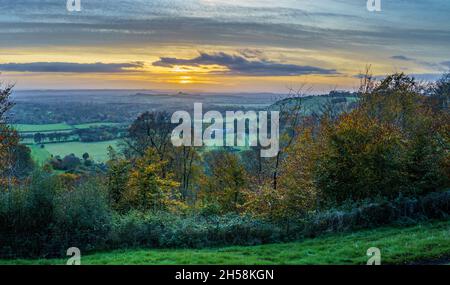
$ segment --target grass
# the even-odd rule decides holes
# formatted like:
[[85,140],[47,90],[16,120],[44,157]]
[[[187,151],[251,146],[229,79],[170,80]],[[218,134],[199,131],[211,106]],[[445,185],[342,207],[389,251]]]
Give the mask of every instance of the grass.
[[100,122],[96,123],[91,123],[72,125],[67,124],[63,123],[53,124],[40,124],[36,125],[32,124],[16,124],[12,126],[20,133],[34,133],[41,132],[39,133],[58,132],[64,132],[71,131],[75,129],[80,129],[97,128],[103,126],[113,126],[120,125],[120,123]]
[[31,151],[31,155],[33,159],[37,164],[41,165],[45,163],[51,156],[50,152],[45,148],[41,148],[41,146],[39,145],[28,145]]
[[[91,158],[98,162],[104,162],[108,160],[107,151],[107,147],[110,146],[116,147],[117,141],[115,140],[109,141],[88,143],[78,142],[44,143],[45,147],[43,148],[39,145],[34,145],[34,139],[28,138],[21,141],[21,142],[28,145],[31,150],[32,157],[38,164],[42,164],[51,157],[51,155],[63,157],[72,153],[81,158],[85,151],[89,153]],[[78,129],[97,128],[103,126],[111,126],[122,125],[119,123],[99,122],[97,123],[92,123],[73,125],[63,123],[55,124],[42,124],[38,125],[28,124],[16,124],[12,126],[20,133],[25,133],[29,134],[36,133],[48,133],[52,132],[65,133]]]
[[16,124],[12,126],[19,132],[25,133],[44,132],[59,131],[63,131],[72,130],[73,126],[64,123],[61,123],[57,124],[41,124],[37,125],[29,124]]
[[[295,265],[318,264],[342,264],[346,265],[359,264],[365,264],[368,259],[366,252],[369,247],[378,247],[381,251],[381,264],[405,264],[443,259],[438,263],[448,264],[450,255],[450,221],[418,225],[406,228],[388,227],[343,234],[335,234],[318,238],[305,240],[300,242],[243,247],[232,247],[194,250],[188,249],[160,249],[120,250],[103,253],[98,253],[82,256],[82,265],[172,265],[197,264],[258,265],[290,264]],[[0,260],[0,264],[22,264],[26,265],[37,264],[43,265],[47,264],[65,264],[66,259],[54,259],[50,260]]]
[[62,158],[67,155],[74,154],[80,159],[85,152],[89,153],[90,157],[94,160],[98,162],[106,162],[108,159],[108,155],[107,150],[108,146],[116,147],[118,140],[111,140],[113,141],[94,142],[90,143],[84,142],[65,142],[57,143],[45,144],[43,149],[40,145],[27,145],[31,150],[31,154],[34,161],[41,165],[42,164],[52,156],[50,155],[59,156]]
[[107,150],[108,146],[116,147],[117,143],[117,140],[111,140],[113,141],[91,142],[93,143],[81,142],[65,142],[59,143],[45,144],[45,148],[47,152],[52,154],[56,156],[57,155],[63,157],[67,155],[74,154],[78,157],[82,157],[85,152],[89,153],[90,157],[94,160],[100,162],[104,162],[108,160],[108,155]]

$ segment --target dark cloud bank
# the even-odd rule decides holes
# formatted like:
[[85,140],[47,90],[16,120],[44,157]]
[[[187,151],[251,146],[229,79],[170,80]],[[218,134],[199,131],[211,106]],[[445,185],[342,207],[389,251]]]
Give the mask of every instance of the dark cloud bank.
[[176,65],[189,66],[212,65],[216,65],[223,66],[229,69],[226,74],[257,76],[291,76],[313,74],[337,74],[336,70],[319,68],[319,67],[280,63],[264,59],[254,59],[250,60],[242,56],[236,55],[232,55],[222,52],[209,54],[204,52],[200,52],[199,56],[191,59],[183,59],[167,57],[160,58],[160,60],[153,63],[154,66],[167,67],[172,67]]
[[135,69],[141,68],[144,64],[142,62],[122,63],[78,63],[56,62],[34,62],[32,63],[10,63],[0,64],[0,71],[19,72],[63,73],[116,73],[132,71]]

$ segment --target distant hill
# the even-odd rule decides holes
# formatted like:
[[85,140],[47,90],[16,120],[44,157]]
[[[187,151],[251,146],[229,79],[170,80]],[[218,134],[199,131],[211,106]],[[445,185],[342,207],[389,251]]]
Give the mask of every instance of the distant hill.
[[283,105],[288,107],[291,106],[293,107],[298,105],[298,101],[300,101],[301,107],[301,111],[303,115],[319,114],[322,113],[325,108],[331,106],[336,109],[341,111],[346,110],[352,109],[357,103],[359,99],[356,92],[338,91],[333,91],[328,94],[322,95],[313,95],[301,97],[292,97],[283,99],[271,105],[269,109],[273,110],[277,110]]

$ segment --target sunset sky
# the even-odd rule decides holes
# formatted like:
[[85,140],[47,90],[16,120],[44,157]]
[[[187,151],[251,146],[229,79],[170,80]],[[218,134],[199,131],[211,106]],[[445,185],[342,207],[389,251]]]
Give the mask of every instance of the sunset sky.
[[65,0],[0,0],[0,69],[2,81],[15,82],[18,89],[145,89],[220,92],[285,92],[287,88],[307,84],[316,92],[338,89],[355,89],[359,83],[358,76],[370,63],[373,74],[379,76],[398,71],[414,75],[420,79],[433,79],[450,69],[450,0],[382,0],[382,11],[377,13],[366,10],[366,0],[129,0],[81,0],[82,12],[67,12]]

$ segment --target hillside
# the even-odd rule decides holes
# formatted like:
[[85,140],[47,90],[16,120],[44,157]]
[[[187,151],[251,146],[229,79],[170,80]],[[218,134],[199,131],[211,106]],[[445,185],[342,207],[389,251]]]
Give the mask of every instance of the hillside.
[[[199,264],[256,265],[291,264],[299,265],[314,264],[365,264],[368,259],[366,252],[369,247],[378,247],[381,251],[381,264],[450,264],[450,221],[444,221],[404,228],[390,227],[361,231],[353,233],[335,234],[319,238],[305,240],[301,242],[243,247],[230,247],[213,249],[191,250],[187,249],[177,250],[168,249],[164,250],[122,250],[105,253],[98,253],[82,257],[82,264],[90,265],[115,264],[142,265]],[[65,264],[65,259],[55,259],[51,260],[0,260],[0,264],[49,265]]]
[[331,107],[339,112],[353,108],[358,101],[357,93],[344,92],[340,92],[336,91],[325,95],[319,95],[313,96],[313,95],[301,97],[291,97],[280,100],[273,104],[269,108],[273,110],[276,110],[282,106],[289,108],[294,108],[301,105],[301,113],[307,116],[313,114],[320,114],[326,109]]

